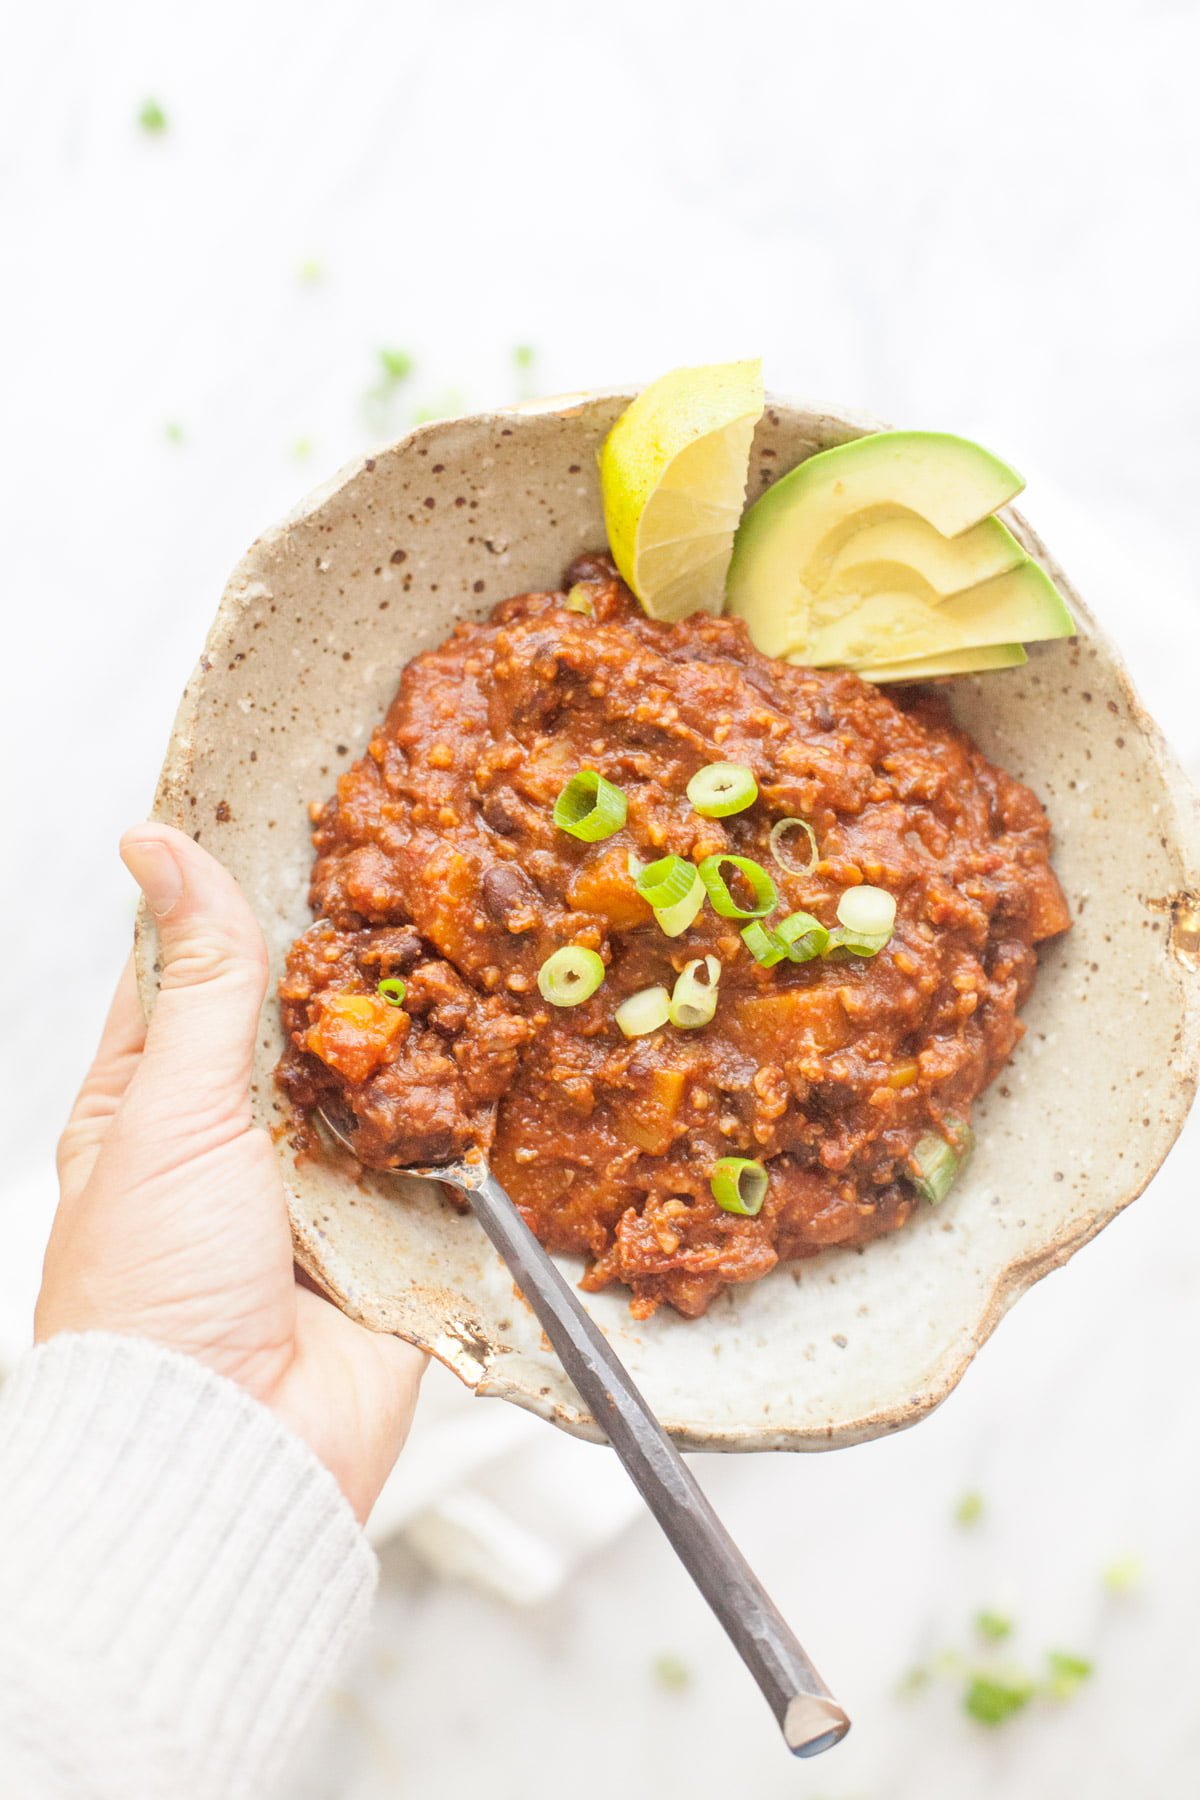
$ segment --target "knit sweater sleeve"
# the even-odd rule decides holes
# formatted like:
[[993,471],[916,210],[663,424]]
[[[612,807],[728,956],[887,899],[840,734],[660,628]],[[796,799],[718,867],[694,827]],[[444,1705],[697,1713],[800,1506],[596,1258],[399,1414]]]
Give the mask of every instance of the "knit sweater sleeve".
[[24,1357],[0,1390],[0,1767],[17,1776],[6,1792],[75,1800],[234,1800],[263,1793],[368,1610],[376,1579],[376,1561],[335,1481],[306,1446],[245,1392],[188,1358],[133,1338],[89,1333],[57,1336]]

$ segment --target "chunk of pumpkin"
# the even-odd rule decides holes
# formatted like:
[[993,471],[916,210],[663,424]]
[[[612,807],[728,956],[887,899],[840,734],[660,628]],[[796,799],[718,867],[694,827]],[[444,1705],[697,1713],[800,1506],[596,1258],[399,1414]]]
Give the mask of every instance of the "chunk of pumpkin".
[[1026,872],[1030,879],[1029,896],[1029,918],[1031,937],[1036,943],[1070,929],[1071,917],[1063,891],[1055,874],[1048,866],[1039,869],[1031,868]]
[[353,1084],[365,1081],[382,1065],[395,1059],[394,1048],[409,1028],[409,1017],[405,1012],[375,995],[336,992],[322,994],[318,1000],[320,1011],[318,1020],[305,1034],[304,1047]]
[[640,896],[628,871],[626,851],[612,848],[583,866],[576,874],[568,891],[570,904],[574,910],[594,913],[606,918],[615,930],[631,929],[649,922],[652,916],[650,907]]
[[770,1062],[785,1064],[800,1051],[833,1051],[844,1046],[849,1036],[849,1022],[841,1001],[841,988],[822,986],[790,987],[740,1000],[728,1019],[730,1033],[744,1050],[756,1057],[760,1064]]
[[624,1135],[648,1154],[664,1155],[670,1147],[674,1136],[674,1122],[683,1097],[686,1075],[683,1070],[657,1066],[651,1071],[644,1090],[628,1096],[618,1108]]

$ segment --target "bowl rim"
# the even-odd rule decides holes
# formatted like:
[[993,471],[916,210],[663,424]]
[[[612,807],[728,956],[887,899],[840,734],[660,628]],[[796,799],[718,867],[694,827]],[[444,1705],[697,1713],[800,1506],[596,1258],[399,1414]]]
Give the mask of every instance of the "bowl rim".
[[[757,1424],[698,1428],[663,1420],[681,1448],[698,1451],[812,1451],[855,1444],[913,1426],[947,1399],[1016,1299],[1069,1259],[1142,1194],[1154,1179],[1178,1139],[1200,1084],[1200,986],[1200,982],[1182,985],[1182,1047],[1172,1066],[1159,1117],[1167,1129],[1161,1151],[1115,1200],[999,1266],[959,1354],[939,1357],[923,1392],[822,1429]],[[597,403],[629,402],[637,388],[619,387],[566,393],[422,423],[385,445],[349,460],[250,544],[231,572],[198,661],[178,705],[150,816],[186,830],[184,798],[191,784],[201,690],[210,667],[218,666],[241,617],[240,594],[260,557],[383,457],[452,425],[488,428],[514,417],[554,415],[567,420]],[[1051,575],[1103,653],[1170,800],[1169,841],[1178,885],[1157,904],[1171,915],[1167,933],[1168,952],[1187,974],[1200,975],[1200,800],[1154,719],[1140,699],[1121,653],[1030,524],[1015,507],[1006,506],[1000,514]],[[605,1442],[589,1412],[505,1375],[506,1356],[493,1356],[474,1381],[446,1349],[418,1334],[396,1332],[451,1370],[475,1396],[507,1399],[585,1441]],[[798,412],[854,437],[892,428],[869,413],[769,392],[764,408]],[[291,1213],[296,1264],[329,1299],[355,1317],[351,1298],[330,1281],[303,1222]],[[143,901],[135,924],[135,957],[143,1006],[149,1015],[156,989],[154,931]]]

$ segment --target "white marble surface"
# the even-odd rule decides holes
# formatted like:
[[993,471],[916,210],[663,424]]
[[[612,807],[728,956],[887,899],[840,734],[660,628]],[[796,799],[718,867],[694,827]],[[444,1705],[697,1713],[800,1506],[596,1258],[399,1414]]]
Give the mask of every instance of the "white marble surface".
[[[365,441],[362,403],[379,345],[403,346],[419,364],[392,421],[455,390],[471,404],[513,397],[512,346],[535,344],[542,390],[636,380],[676,363],[763,351],[773,386],[980,437],[1027,471],[1028,512],[1119,635],[1147,698],[1194,770],[1200,766],[1195,496],[1200,480],[1198,9],[1192,0],[1019,0],[1004,9],[941,2],[554,5],[553,0],[212,4],[200,11],[122,0],[97,9],[51,0],[10,20],[0,72],[0,284],[7,336],[0,386],[4,646],[0,688],[8,859],[43,895],[33,912],[6,887],[3,1072],[7,1156],[0,1354],[23,1341],[52,1194],[51,1147],[127,939],[133,904],[113,843],[147,804],[172,712],[228,568],[255,533]],[[727,1649],[647,1525],[638,1525],[551,1601],[524,1611],[429,1579],[403,1551],[390,1552],[375,1634],[358,1670],[318,1723],[286,1789],[291,1800],[435,1799],[477,1789],[527,1800],[663,1790],[856,1800],[1041,1800],[1192,1792],[1200,1766],[1195,1599],[1200,1142],[1194,1130],[1145,1198],[1075,1262],[1022,1302],[943,1411],[907,1437],[828,1457],[707,1462],[702,1477],[857,1718],[853,1737],[823,1764],[792,1766]],[[1019,1660],[1055,1645],[1096,1655],[1096,1678],[1068,1707],[1040,1707],[993,1735],[960,1716],[951,1678],[909,1701],[893,1691],[911,1663],[966,1639],[969,1613],[991,1601],[1013,1609]],[[1137,1594],[1105,1599],[1097,1571],[1127,1551],[1145,1560]],[[949,1522],[956,1497],[979,1486],[988,1511],[973,1533]],[[685,1657],[692,1684],[669,1693],[651,1675],[660,1652]],[[170,130],[151,140],[133,122],[147,94],[166,108]],[[440,1378],[438,1417],[473,1405]]]

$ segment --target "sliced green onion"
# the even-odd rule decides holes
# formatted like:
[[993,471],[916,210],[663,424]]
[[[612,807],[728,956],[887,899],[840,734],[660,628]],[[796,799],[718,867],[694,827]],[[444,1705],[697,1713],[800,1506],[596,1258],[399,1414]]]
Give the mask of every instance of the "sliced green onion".
[[571,587],[566,596],[564,604],[566,609],[571,611],[594,619],[595,611],[589,590],[583,583],[577,583]]
[[856,933],[845,927],[838,927],[829,933],[827,952],[841,949],[858,956],[866,958],[875,956],[890,940],[890,934],[874,934]]
[[661,929],[669,936],[678,936],[692,924],[704,903],[705,891],[698,872],[693,865],[677,855],[667,855],[646,866],[639,865],[635,874],[633,857],[629,858],[628,866],[639,895],[651,905]]
[[944,1200],[968,1157],[975,1140],[969,1126],[949,1121],[961,1141],[958,1149],[939,1133],[928,1133],[921,1137],[914,1146],[909,1159],[909,1177],[919,1196],[935,1206]]
[[690,927],[702,909],[705,899],[705,889],[697,871],[693,870],[693,880],[690,892],[682,899],[669,906],[654,909],[654,917],[662,930],[668,937],[677,937]]
[[683,858],[672,854],[663,857],[640,869],[635,879],[638,894],[655,909],[668,907],[690,895],[695,883],[697,872],[694,866]]
[[556,801],[553,815],[555,825],[584,842],[596,842],[609,837],[625,825],[627,813],[627,803],[624,793],[593,770],[585,768],[574,775],[562,790]]
[[758,964],[768,968],[774,966],[783,959],[787,953],[774,934],[758,920],[754,920],[740,931],[741,938]]
[[[812,873],[820,859],[816,835],[811,825],[799,817],[786,817],[776,822],[769,835],[769,847],[774,860],[785,872],[798,875]],[[784,854],[782,844],[784,837],[795,829],[804,833],[808,843],[809,853],[806,863],[798,863]]]
[[[775,906],[778,893],[773,880],[760,865],[748,858],[735,855],[719,854],[704,858],[699,866],[699,873],[713,908],[722,918],[761,918]],[[754,904],[743,908],[734,899],[721,873],[722,866],[727,864],[736,869],[745,879],[752,890]]]
[[406,984],[401,978],[387,978],[378,982],[376,992],[391,1005],[398,1007],[402,1006],[406,993]]
[[626,866],[629,877],[636,882],[645,866],[634,851],[627,852]]
[[884,890],[864,884],[844,891],[839,901],[837,911],[841,926],[830,934],[827,949],[845,949],[853,954],[865,957],[872,957],[891,940],[897,906],[894,897]]
[[866,937],[889,937],[894,927],[896,912],[896,902],[894,896],[882,889],[864,884],[847,889],[842,894],[837,905],[837,916],[841,924],[854,934]]
[[665,986],[653,986],[639,991],[627,998],[614,1012],[615,1022],[626,1037],[636,1037],[656,1031],[670,1021],[670,996]]
[[[696,1029],[710,1022],[715,1015],[718,998],[718,986],[722,965],[716,957],[709,955],[688,962],[678,976],[671,996],[669,1016],[672,1024],[681,1029]],[[702,969],[705,977],[702,981],[699,973]]]
[[830,932],[814,917],[802,910],[790,915],[773,928],[773,935],[792,962],[804,963],[824,954],[830,942]]
[[546,1001],[557,1007],[571,1007],[581,1004],[597,991],[605,977],[604,963],[596,951],[578,946],[565,946],[551,954],[540,967],[537,978],[539,990]]
[[760,1162],[736,1157],[723,1157],[714,1164],[710,1180],[711,1189],[718,1206],[727,1212],[753,1217],[760,1212],[767,1192],[769,1177],[766,1169]]
[[751,769],[743,765],[718,761],[706,766],[697,772],[687,784],[687,796],[695,811],[705,818],[723,818],[743,811],[754,803],[758,794],[757,782]]

